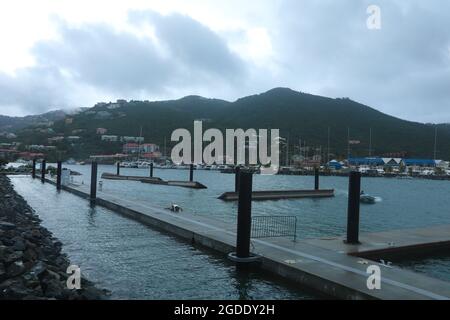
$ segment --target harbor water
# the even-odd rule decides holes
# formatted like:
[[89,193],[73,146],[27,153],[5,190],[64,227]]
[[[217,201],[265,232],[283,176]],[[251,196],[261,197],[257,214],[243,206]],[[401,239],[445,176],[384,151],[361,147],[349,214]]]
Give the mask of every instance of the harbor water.
[[[435,181],[418,179],[362,178],[362,189],[365,193],[378,197],[378,202],[374,205],[361,205],[361,219],[360,228],[361,232],[374,232],[399,229],[425,227],[450,223],[450,183],[446,181]],[[134,181],[118,181],[101,179],[100,177],[103,172],[115,173],[115,166],[99,165],[99,179],[102,183],[103,192],[113,194],[129,201],[137,200],[146,201],[162,208],[168,207],[173,203],[180,205],[185,212],[215,217],[231,223],[235,222],[237,211],[237,202],[225,202],[217,199],[223,192],[234,191],[234,175],[221,173],[217,171],[198,170],[194,171],[194,179],[207,186],[207,189],[199,190],[141,183]],[[256,202],[252,204],[252,215],[288,215],[296,216],[298,220],[297,238],[310,238],[340,236],[346,232],[348,191],[348,177],[325,176],[320,178],[320,187],[324,189],[335,189],[335,197],[318,199],[296,199]],[[253,190],[314,189],[314,176],[270,176],[254,175]],[[155,169],[154,176],[167,180],[189,180],[189,170]],[[76,183],[90,184],[90,166],[64,166],[83,174],[73,178]],[[121,168],[121,175],[149,176],[149,169],[137,169]]]
[[23,176],[12,176],[11,180],[15,189],[35,210],[42,220],[42,225],[52,232],[63,244],[63,250],[69,257],[72,263],[80,267],[82,275],[92,281],[100,288],[105,288],[112,292],[111,298],[116,299],[295,299],[313,299],[319,296],[292,285],[279,278],[260,272],[237,270],[234,265],[221,255],[195,247],[190,244],[142,225],[101,207],[91,207],[88,202],[67,192],[57,192],[54,186]]
[[[222,256],[202,250],[124,218],[100,207],[91,208],[86,201],[65,192],[57,193],[52,185],[17,177],[12,179],[16,189],[24,197],[43,219],[43,224],[65,243],[64,249],[75,263],[81,264],[85,275],[102,286],[113,291],[113,298],[185,299],[305,299],[314,298],[315,294],[292,287],[282,281],[259,273],[241,274]],[[418,179],[362,178],[362,188],[366,193],[378,197],[375,205],[361,205],[360,232],[373,232],[450,224],[450,183],[446,181],[435,181]],[[102,183],[102,191],[128,201],[144,201],[165,209],[173,203],[180,205],[185,212],[212,217],[231,223],[236,224],[237,203],[220,201],[217,196],[234,189],[234,175],[216,171],[198,170],[194,171],[194,179],[208,187],[200,190],[149,184],[132,181],[105,180],[100,178],[102,172],[115,173],[115,166],[99,165],[99,179]],[[335,197],[319,199],[299,199],[253,202],[252,207],[253,215],[288,215],[297,217],[297,239],[342,236],[346,231],[348,177],[327,176],[320,179],[320,188],[335,190]],[[312,189],[314,185],[314,176],[268,176],[254,175],[254,190]],[[450,282],[450,259],[442,256],[423,260],[402,262],[398,266]],[[159,169],[154,168],[154,176],[167,180],[188,180],[189,170]],[[74,177],[74,183],[88,185],[90,181],[90,165],[63,165],[82,174]],[[121,168],[121,175],[149,176],[149,169]]]

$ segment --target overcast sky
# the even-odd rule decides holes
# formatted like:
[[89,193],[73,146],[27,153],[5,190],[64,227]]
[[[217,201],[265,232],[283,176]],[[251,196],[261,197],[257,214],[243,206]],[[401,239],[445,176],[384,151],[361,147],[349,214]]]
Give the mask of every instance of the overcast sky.
[[[34,114],[61,108],[89,107],[99,101],[111,101],[119,98],[156,100],[173,99],[192,94],[230,100],[282,86],[305,92],[333,97],[348,97],[395,116],[422,122],[450,122],[450,0],[377,0],[365,1],[343,0],[234,0],[220,1],[182,0],[72,1],[56,0],[24,1],[16,0],[0,3],[0,114],[15,115]],[[381,29],[369,29],[366,22],[369,17],[367,7],[377,5],[381,10]]]

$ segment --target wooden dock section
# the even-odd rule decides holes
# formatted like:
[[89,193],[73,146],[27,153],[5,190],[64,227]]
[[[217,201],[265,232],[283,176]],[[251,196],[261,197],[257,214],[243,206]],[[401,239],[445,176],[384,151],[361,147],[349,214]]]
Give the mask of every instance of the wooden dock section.
[[[295,242],[286,238],[274,238],[252,239],[252,253],[261,256],[260,267],[263,269],[285,278],[302,287],[306,287],[331,297],[344,299],[450,300],[450,282],[439,280],[426,275],[391,266],[387,266],[378,262],[380,252],[395,249],[396,254],[401,254],[405,249],[409,256],[420,255],[423,247],[450,250],[450,226],[438,226],[440,227],[409,230],[403,230],[366,234],[361,234],[361,245],[346,245],[340,237],[300,240]],[[225,255],[235,250],[236,238],[236,226],[206,215],[192,214],[188,212],[176,213],[153,205],[145,201],[129,200],[100,191],[97,195],[96,204],[156,229],[175,235],[190,242],[198,244],[222,253]],[[381,289],[368,289],[367,282],[370,275],[367,269],[371,265],[377,265],[381,271]],[[89,200],[89,185],[79,186],[63,186],[63,189]],[[371,256],[371,260],[362,257]]]
[[138,181],[143,183],[170,186],[174,186],[187,188],[198,189],[206,189],[206,186],[196,181],[166,181],[156,177],[129,176],[119,175],[108,173],[103,173],[101,177],[102,179],[113,180],[121,180]]
[[[252,191],[252,200],[256,201],[271,200],[289,199],[310,198],[317,198],[334,197],[334,189],[325,189],[321,190],[283,190],[261,191]],[[226,192],[221,195],[217,198],[226,201],[238,201],[238,192]]]

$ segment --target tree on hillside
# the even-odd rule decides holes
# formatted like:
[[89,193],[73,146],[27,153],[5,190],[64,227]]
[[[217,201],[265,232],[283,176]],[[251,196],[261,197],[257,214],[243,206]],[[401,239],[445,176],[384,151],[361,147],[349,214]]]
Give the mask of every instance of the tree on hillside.
[[3,168],[4,167],[9,163],[6,159],[0,158],[0,168]]

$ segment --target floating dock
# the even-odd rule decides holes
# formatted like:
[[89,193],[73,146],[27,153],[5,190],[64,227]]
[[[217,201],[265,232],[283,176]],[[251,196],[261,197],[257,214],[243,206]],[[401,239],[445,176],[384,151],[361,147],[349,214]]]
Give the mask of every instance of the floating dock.
[[124,180],[137,181],[141,181],[145,180],[157,182],[159,181],[163,181],[161,178],[155,177],[132,176],[130,176],[119,175],[108,173],[103,173],[101,176],[102,179],[113,180]]
[[[295,242],[286,238],[251,239],[253,253],[261,256],[260,268],[285,278],[302,287],[309,288],[330,297],[342,299],[361,299],[450,300],[450,282],[439,280],[426,275],[390,266],[377,262],[388,251],[391,257],[407,253],[408,257],[419,256],[425,252],[450,251],[450,225],[427,228],[391,231],[360,235],[361,245],[348,245],[343,242],[344,237],[338,237],[300,240]],[[154,228],[177,236],[183,239],[226,254],[234,251],[236,242],[236,226],[206,215],[192,214],[187,212],[175,213],[152,205],[144,201],[135,200],[131,201],[99,191],[97,195],[96,204],[116,212],[124,216]],[[381,270],[381,290],[367,288],[367,281],[370,274],[366,271],[369,265],[378,265]],[[63,187],[62,189],[89,200],[89,185]],[[54,184],[53,180],[45,180]]]
[[158,184],[170,186],[174,186],[181,187],[197,189],[204,189],[208,188],[204,185],[196,181],[165,181],[163,180],[156,182],[144,179],[140,181],[144,183],[154,184]]
[[[256,201],[269,200],[273,200],[303,198],[315,198],[334,197],[334,189],[325,189],[321,190],[283,190],[261,191],[252,191],[252,200]],[[217,198],[226,201],[238,201],[238,192],[226,192],[221,195]]]
[[119,175],[108,173],[103,173],[101,176],[102,179],[113,180],[120,180],[139,181],[143,183],[152,184],[164,185],[169,186],[174,186],[187,188],[200,189],[206,189],[206,186],[196,181],[166,181],[156,177],[129,176]]

